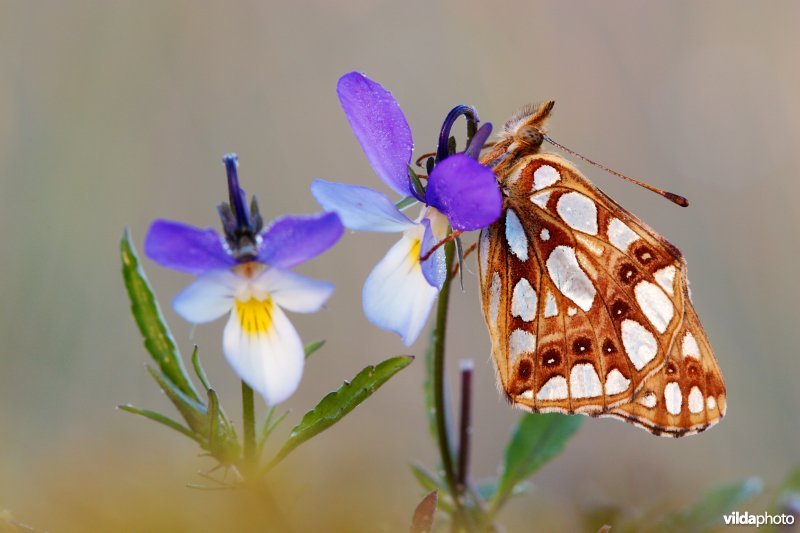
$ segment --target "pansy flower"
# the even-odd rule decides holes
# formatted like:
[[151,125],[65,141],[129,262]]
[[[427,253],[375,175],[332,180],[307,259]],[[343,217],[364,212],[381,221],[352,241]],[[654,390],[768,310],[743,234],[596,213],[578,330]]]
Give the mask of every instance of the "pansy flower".
[[319,310],[333,292],[333,284],[309,278],[288,270],[315,257],[334,245],[343,233],[343,228],[335,212],[306,216],[286,216],[276,219],[265,229],[254,197],[248,210],[245,192],[239,187],[237,174],[238,160],[234,153],[223,157],[227,172],[230,203],[218,206],[224,230],[224,238],[211,228],[202,229],[179,222],[158,219],[152,223],[145,240],[145,254],[160,265],[197,276],[196,280],[176,296],[172,304],[179,315],[193,324],[210,322],[230,313],[223,335],[223,351],[227,360],[241,379],[261,395],[268,405],[274,405],[287,399],[299,386],[304,364],[304,349],[299,335],[283,311],[307,313]]
[[447,276],[444,248],[435,246],[447,237],[451,229],[459,232],[480,229],[494,222],[501,214],[502,198],[493,172],[475,160],[492,127],[486,123],[474,136],[467,153],[450,155],[447,149],[450,127],[466,107],[460,106],[450,113],[443,126],[444,150],[441,143],[435,166],[427,177],[427,186],[422,188],[412,180],[409,172],[413,148],[412,134],[404,114],[390,92],[361,73],[352,72],[340,77],[337,90],[341,105],[355,135],[378,177],[394,192],[405,198],[405,205],[416,200],[423,206],[417,217],[408,218],[387,195],[371,188],[317,180],[312,185],[312,194],[325,209],[337,213],[345,226],[353,230],[381,232],[401,232],[402,236],[370,273],[363,288],[362,298],[365,315],[375,325],[399,334],[406,345],[413,343],[424,326],[434,301]]

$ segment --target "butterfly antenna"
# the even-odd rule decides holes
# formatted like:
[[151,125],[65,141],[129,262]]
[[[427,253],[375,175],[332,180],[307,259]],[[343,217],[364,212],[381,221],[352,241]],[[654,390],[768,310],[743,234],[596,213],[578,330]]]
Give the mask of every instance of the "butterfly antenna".
[[544,140],[566,152],[613,175],[642,187],[655,193],[660,195],[678,205],[686,208],[690,204],[685,197],[655,187],[620,173],[588,158],[562,145],[546,135],[543,135]]

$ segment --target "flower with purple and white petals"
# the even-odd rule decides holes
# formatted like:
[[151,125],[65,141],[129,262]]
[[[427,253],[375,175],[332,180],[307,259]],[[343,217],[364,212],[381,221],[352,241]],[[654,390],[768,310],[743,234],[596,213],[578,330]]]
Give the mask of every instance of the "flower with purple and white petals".
[[[409,174],[413,145],[411,130],[402,111],[390,92],[361,73],[352,72],[340,77],[337,90],[341,105],[355,135],[378,177],[390,188],[407,199],[416,200],[424,206],[414,219],[405,215],[388,196],[371,188],[317,180],[311,185],[312,194],[326,210],[336,212],[345,226],[353,230],[381,232],[401,232],[402,236],[370,273],[363,288],[363,305],[366,317],[377,326],[398,333],[406,345],[413,343],[424,326],[434,301],[447,276],[444,247],[432,249],[449,234],[451,228],[460,232],[480,229],[493,223],[501,215],[502,199],[493,171],[476,161],[478,151],[471,147],[463,154],[438,153],[437,163],[427,178],[427,187],[422,191],[415,189]],[[446,144],[453,121],[466,109],[462,106],[452,111],[442,128]],[[481,146],[492,129],[487,122],[474,137],[472,145]]]
[[254,197],[248,210],[245,192],[239,188],[237,171],[238,163],[236,154],[228,154],[223,159],[227,170],[230,203],[218,206],[224,229],[224,239],[211,228],[202,229],[178,222],[157,219],[151,226],[145,240],[145,254],[160,265],[199,277],[175,297],[173,304],[175,311],[189,322],[197,324],[209,322],[231,313],[223,333],[223,349],[226,359],[241,379],[261,395],[267,404],[272,405],[285,401],[296,389],[301,379],[305,359],[303,343],[284,311],[307,313],[318,311],[333,292],[333,284],[308,278],[289,269],[315,257],[336,243],[343,233],[343,226],[334,212],[307,216],[286,216],[276,219],[265,229]]

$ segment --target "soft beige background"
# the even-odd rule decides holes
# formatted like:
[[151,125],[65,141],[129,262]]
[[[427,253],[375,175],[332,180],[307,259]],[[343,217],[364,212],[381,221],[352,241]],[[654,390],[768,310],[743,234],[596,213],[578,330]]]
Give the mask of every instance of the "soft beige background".
[[[207,463],[189,441],[152,423],[115,411],[118,402],[172,411],[142,366],[147,357],[132,321],[119,272],[118,239],[127,224],[139,246],[151,219],[165,217],[216,227],[215,205],[226,195],[221,154],[238,151],[244,188],[257,194],[267,217],[318,209],[307,189],[314,176],[379,186],[350,131],[335,97],[336,78],[346,71],[361,69],[393,91],[414,129],[418,152],[433,149],[442,116],[456,103],[470,103],[498,126],[521,104],[553,97],[558,102],[550,133],[562,142],[623,172],[688,196],[693,206],[684,210],[593,168],[580,165],[597,184],[679,246],[688,258],[695,302],[717,354],[729,388],[729,415],[709,433],[676,441],[658,438],[614,420],[588,420],[565,453],[535,477],[535,491],[511,503],[503,517],[510,531],[580,527],[579,512],[599,504],[617,504],[631,511],[688,502],[711,486],[758,475],[775,484],[800,458],[797,284],[800,111],[800,64],[797,59],[800,5],[793,2],[376,2],[358,1],[273,4],[262,2],[4,2],[0,8],[0,484],[0,506],[36,528],[59,531],[255,529],[261,504],[236,494],[196,492],[184,488]],[[295,453],[278,471],[273,491],[299,530],[404,530],[420,492],[408,471],[408,460],[436,461],[422,409],[420,360],[339,425]],[[288,403],[292,423],[322,395],[366,365],[398,353],[423,353],[422,341],[407,350],[394,335],[372,328],[360,312],[360,284],[395,238],[387,235],[347,235],[335,250],[299,270],[337,283],[337,292],[320,315],[292,317],[305,339],[327,338],[328,346],[312,358],[299,392]],[[468,274],[465,293],[453,296],[449,361],[451,372],[461,357],[477,361],[474,474],[492,476],[517,413],[508,409],[495,390],[474,275]],[[184,352],[195,340],[230,413],[239,420],[238,383],[220,356],[221,321],[194,332],[169,309],[168,301],[190,278],[144,262]]]

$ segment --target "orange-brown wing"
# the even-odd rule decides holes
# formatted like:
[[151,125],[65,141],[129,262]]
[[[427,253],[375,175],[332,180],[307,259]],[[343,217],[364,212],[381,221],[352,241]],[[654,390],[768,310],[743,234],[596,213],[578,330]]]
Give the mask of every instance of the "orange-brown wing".
[[655,375],[665,366],[670,349],[690,305],[675,283],[686,273],[680,251],[599,191],[562,158],[552,155],[525,156],[498,179],[507,197],[505,216],[483,233],[479,250],[484,311],[492,340],[499,381],[512,403],[537,411],[581,412],[599,415],[631,402],[649,376]]
[[[670,350],[667,363],[660,371],[648,378],[632,402],[619,406],[606,415],[622,419],[642,427],[655,434],[676,437],[698,433],[718,423],[726,412],[726,390],[722,376],[703,328],[691,304],[686,304],[682,326]],[[681,290],[688,303],[688,291],[684,268],[680,282]]]

